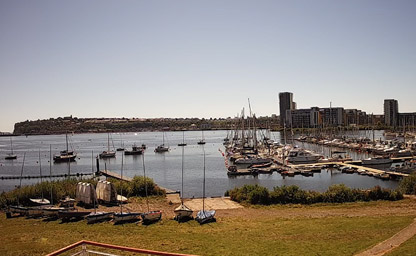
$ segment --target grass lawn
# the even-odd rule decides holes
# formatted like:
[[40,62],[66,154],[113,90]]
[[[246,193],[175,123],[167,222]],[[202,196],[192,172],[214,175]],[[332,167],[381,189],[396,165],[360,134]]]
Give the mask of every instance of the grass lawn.
[[[83,239],[106,243],[147,249],[204,255],[352,255],[388,238],[412,222],[415,216],[353,217],[341,216],[317,218],[288,218],[264,216],[249,219],[242,216],[234,216],[218,217],[217,222],[201,226],[195,221],[180,223],[166,218],[158,223],[147,226],[137,224],[112,225],[112,223],[104,223],[89,225],[84,221],[62,224],[58,221],[45,222],[41,219],[26,219],[21,217],[8,220],[2,212],[0,219],[0,255],[43,255]],[[415,251],[415,238],[414,238],[392,255],[403,255],[400,250]]]

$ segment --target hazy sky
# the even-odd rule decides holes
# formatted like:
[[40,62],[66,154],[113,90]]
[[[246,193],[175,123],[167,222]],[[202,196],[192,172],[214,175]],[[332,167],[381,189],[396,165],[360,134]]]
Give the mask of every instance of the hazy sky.
[[0,0],[0,131],[12,131],[15,122],[71,115],[79,117],[220,117],[235,116],[244,107],[248,108],[247,98],[250,98],[252,109],[258,115],[269,115],[279,112],[278,92],[292,91],[299,108],[322,107],[331,105],[358,109],[379,114],[383,113],[383,99],[388,98],[398,99],[400,112],[416,112],[416,1],[351,0],[347,1],[295,1],[223,1],[102,1],[39,1]]

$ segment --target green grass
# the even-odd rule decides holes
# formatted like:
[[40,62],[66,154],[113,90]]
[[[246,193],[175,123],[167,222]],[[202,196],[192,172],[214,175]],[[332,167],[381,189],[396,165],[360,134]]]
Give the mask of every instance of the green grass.
[[413,236],[413,237],[402,244],[399,248],[395,249],[391,252],[386,255],[387,256],[414,256],[416,253],[416,236]]
[[[115,226],[110,223],[104,223],[89,225],[84,221],[62,224],[58,221],[46,222],[40,219],[31,219],[19,218],[7,219],[3,213],[0,219],[0,255],[43,255],[83,239],[106,243],[147,249],[204,255],[352,255],[378,243],[388,238],[412,222],[414,216],[368,217],[294,218],[290,219],[267,217],[252,218],[238,217],[219,217],[217,222],[201,226],[195,221],[180,224],[172,220],[164,219],[160,222],[149,226],[144,226],[140,224],[128,224]],[[410,245],[410,250],[415,247]]]

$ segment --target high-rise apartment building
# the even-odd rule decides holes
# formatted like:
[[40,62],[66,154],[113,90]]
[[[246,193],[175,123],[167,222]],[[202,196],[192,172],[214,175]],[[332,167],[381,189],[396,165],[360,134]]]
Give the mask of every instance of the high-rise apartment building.
[[384,102],[384,114],[385,124],[389,126],[393,126],[394,127],[398,125],[399,112],[398,107],[398,101],[394,99],[385,99]]
[[289,110],[293,110],[295,105],[293,101],[293,93],[289,92],[280,92],[279,95],[279,100],[280,118],[280,122],[281,126],[288,126],[288,122],[286,116],[286,111]]

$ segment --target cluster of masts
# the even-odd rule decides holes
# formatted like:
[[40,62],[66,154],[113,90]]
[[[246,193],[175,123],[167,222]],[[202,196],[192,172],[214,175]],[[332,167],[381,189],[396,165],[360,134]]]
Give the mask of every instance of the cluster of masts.
[[[88,223],[93,223],[113,219],[115,224],[126,222],[137,221],[140,216],[144,223],[150,223],[158,221],[162,218],[162,212],[159,210],[150,211],[148,197],[148,187],[145,168],[144,154],[142,151],[143,169],[143,174],[145,182],[146,203],[148,211],[144,213],[125,211],[123,213],[123,203],[127,202],[127,198],[123,197],[122,185],[121,187],[120,195],[117,195],[114,188],[110,182],[102,181],[98,182],[96,190],[92,184],[86,183],[78,183],[76,192],[77,196],[77,200],[67,198],[61,202],[61,206],[57,207],[51,204],[53,192],[51,184],[51,201],[45,198],[42,189],[42,194],[41,198],[30,199],[31,203],[37,206],[29,207],[20,206],[19,199],[16,206],[9,206],[7,213],[9,217],[13,214],[17,214],[32,217],[39,217],[60,218],[64,221],[68,221],[72,219],[86,218]],[[180,196],[181,200],[181,205],[174,210],[176,216],[175,219],[179,221],[183,221],[188,219],[192,219],[193,210],[192,210],[184,204],[183,197],[184,185],[183,181],[184,165],[184,147],[182,147],[182,188]],[[204,158],[203,165],[203,204],[202,209],[197,214],[196,219],[200,224],[215,221],[215,211],[211,210],[205,210],[205,151],[203,147]],[[106,203],[106,204],[115,202],[120,204],[120,212],[116,213],[112,212],[96,211],[97,198]],[[87,205],[92,205],[95,212],[75,210],[74,205],[75,200]],[[41,160],[39,151],[39,161],[41,182],[42,184],[42,173]],[[19,188],[21,188],[21,183],[25,157],[25,153],[24,155]],[[123,181],[123,167],[124,159],[122,154],[121,177]],[[52,177],[52,167],[49,175]],[[97,157],[97,170],[99,165]],[[66,149],[66,153],[70,153]]]

